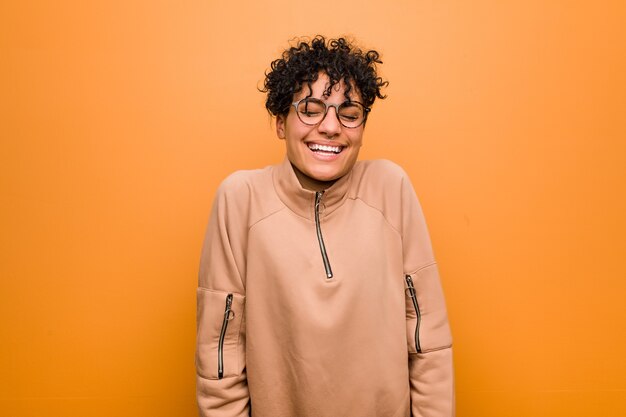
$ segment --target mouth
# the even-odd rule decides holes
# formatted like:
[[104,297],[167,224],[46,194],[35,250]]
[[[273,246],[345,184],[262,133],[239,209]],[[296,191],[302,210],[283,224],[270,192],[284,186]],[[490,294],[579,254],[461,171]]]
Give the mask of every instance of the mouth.
[[323,145],[314,143],[309,143],[308,146],[310,150],[317,154],[324,155],[338,155],[343,151],[344,147],[340,145],[338,146]]

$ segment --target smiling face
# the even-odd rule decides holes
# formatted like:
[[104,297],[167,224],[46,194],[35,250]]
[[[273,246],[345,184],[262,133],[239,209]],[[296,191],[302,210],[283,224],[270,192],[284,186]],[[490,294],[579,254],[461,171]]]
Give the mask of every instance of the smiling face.
[[[310,126],[301,122],[296,113],[294,106],[291,106],[287,116],[277,115],[276,126],[278,138],[285,140],[288,159],[294,167],[296,175],[303,188],[315,191],[326,189],[335,181],[349,172],[356,162],[362,142],[364,125],[354,128],[347,128],[341,125],[337,117],[335,108],[329,108],[326,116],[322,122],[314,126]],[[328,74],[320,73],[319,77],[311,86],[311,97],[319,99],[329,104],[340,104],[346,101],[345,94],[345,83],[341,81],[332,87],[330,96],[323,95],[329,84]],[[292,98],[294,102],[308,96],[309,90],[306,84],[303,89]],[[350,94],[350,100],[355,101],[360,101],[360,95],[353,89]]]

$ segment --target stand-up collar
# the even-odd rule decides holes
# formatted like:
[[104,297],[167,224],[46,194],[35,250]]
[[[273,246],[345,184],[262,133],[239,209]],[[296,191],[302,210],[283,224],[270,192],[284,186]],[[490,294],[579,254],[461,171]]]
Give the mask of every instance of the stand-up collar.
[[[274,187],[281,201],[290,209],[297,214],[310,220],[314,219],[314,212],[315,192],[304,189],[300,184],[290,162],[286,156],[284,160],[281,164],[275,166],[273,170],[273,181]],[[321,206],[323,210],[323,214],[327,215],[342,205],[348,194],[349,185],[352,174],[352,170],[339,179],[330,187],[324,191]]]

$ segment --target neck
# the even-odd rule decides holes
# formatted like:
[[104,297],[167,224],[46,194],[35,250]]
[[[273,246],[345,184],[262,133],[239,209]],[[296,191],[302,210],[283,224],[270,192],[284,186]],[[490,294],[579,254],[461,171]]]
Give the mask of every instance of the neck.
[[293,169],[298,180],[301,186],[305,189],[311,191],[321,191],[325,190],[334,184],[337,180],[337,179],[329,181],[321,181],[310,177],[300,171],[297,167],[292,164]]

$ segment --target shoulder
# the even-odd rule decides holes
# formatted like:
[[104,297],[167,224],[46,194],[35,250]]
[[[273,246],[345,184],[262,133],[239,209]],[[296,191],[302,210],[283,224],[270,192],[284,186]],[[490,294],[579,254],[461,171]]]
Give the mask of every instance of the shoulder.
[[413,210],[409,207],[417,200],[409,176],[401,166],[388,160],[371,160],[369,161],[361,161],[355,165],[354,178],[351,188],[352,198],[361,201],[370,207],[379,211],[396,230],[401,230],[404,209]]
[[362,169],[372,172],[382,173],[386,173],[390,175],[397,175],[401,176],[406,174],[404,170],[401,166],[394,162],[386,159],[377,159],[375,160],[368,160],[358,161],[357,164],[362,166]]
[[394,193],[399,192],[404,183],[410,183],[410,179],[404,169],[399,165],[389,160],[379,159],[381,160],[372,160],[360,161],[356,163],[354,169],[355,183],[360,195],[363,194],[367,195],[373,192],[378,195],[388,192]]
[[215,205],[230,216],[245,219],[245,223],[249,226],[257,221],[278,210],[282,207],[273,190],[272,175],[272,170],[274,166],[268,166],[264,168],[249,170],[241,170],[234,172],[226,177],[221,183],[218,188],[215,197]]
[[246,199],[250,197],[252,192],[256,189],[260,189],[262,184],[271,182],[271,175],[270,171],[271,167],[270,166],[261,169],[245,170],[239,170],[232,173],[225,178],[220,184],[217,190],[216,198],[241,199]]

